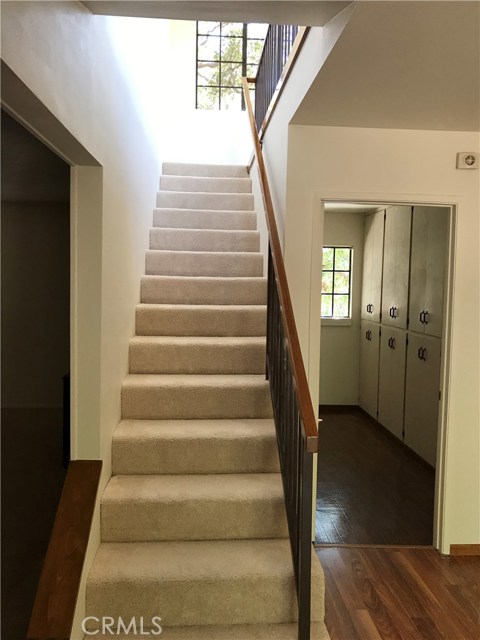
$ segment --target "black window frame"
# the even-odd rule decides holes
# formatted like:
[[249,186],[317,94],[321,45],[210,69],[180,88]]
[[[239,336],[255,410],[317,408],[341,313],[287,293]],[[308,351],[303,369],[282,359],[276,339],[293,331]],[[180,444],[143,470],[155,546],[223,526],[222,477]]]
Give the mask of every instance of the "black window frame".
[[[234,64],[242,66],[242,76],[252,75],[247,73],[249,67],[254,67],[258,68],[258,63],[248,62],[248,44],[253,41],[264,42],[264,38],[252,37],[248,37],[248,23],[232,22],[226,22],[207,20],[207,21],[196,21],[196,42],[195,109],[203,109],[203,107],[199,107],[199,88],[211,88],[218,89],[218,100],[215,109],[222,110],[222,89],[239,90],[241,98],[241,110],[245,110],[246,107],[242,84],[236,85],[222,85],[222,64]],[[219,46],[217,50],[219,56],[218,60],[199,58],[199,37],[211,37],[218,38]],[[242,61],[222,60],[222,43],[228,39],[242,39]],[[219,64],[219,80],[218,84],[199,84],[199,62]],[[209,22],[219,24],[219,34],[214,34],[200,33],[199,28],[200,22]],[[242,25],[242,36],[223,34],[224,24],[229,26],[234,25]],[[250,89],[253,99],[254,93],[254,86]]]

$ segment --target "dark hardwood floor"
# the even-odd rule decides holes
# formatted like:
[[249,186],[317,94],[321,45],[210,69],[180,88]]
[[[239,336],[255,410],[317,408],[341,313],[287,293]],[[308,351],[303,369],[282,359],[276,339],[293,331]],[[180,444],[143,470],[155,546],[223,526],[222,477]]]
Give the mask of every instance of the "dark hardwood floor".
[[317,548],[317,553],[324,570],[326,583],[326,624],[332,640],[478,640],[480,636],[480,557],[443,557],[432,549],[353,547],[330,547]]
[[316,544],[328,544],[431,545],[433,541],[434,471],[382,429],[377,426],[358,409],[320,408],[320,415],[324,421],[319,424],[319,441],[316,525]]

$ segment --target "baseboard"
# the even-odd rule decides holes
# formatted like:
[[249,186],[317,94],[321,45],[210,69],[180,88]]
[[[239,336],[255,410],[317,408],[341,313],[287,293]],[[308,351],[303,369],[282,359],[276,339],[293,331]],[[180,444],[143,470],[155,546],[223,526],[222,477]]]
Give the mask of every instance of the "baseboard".
[[392,433],[383,425],[369,414],[362,408],[358,405],[357,409],[360,414],[369,421],[371,425],[379,430],[388,438],[393,442],[401,449],[413,457],[427,469],[433,473],[437,472],[436,471],[435,467],[428,462],[396,436]]
[[450,547],[450,556],[480,556],[480,544],[451,544]]

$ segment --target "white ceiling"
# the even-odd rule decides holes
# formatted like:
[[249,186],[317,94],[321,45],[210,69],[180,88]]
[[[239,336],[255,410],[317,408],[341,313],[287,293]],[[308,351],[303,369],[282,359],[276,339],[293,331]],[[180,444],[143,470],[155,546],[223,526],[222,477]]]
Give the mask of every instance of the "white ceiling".
[[480,3],[476,1],[434,1],[430,2],[404,1],[370,2],[358,2],[350,20],[293,118],[294,124],[387,128],[478,131],[480,126]]
[[95,14],[173,19],[198,20],[214,20],[246,22],[260,22],[276,24],[288,24],[322,26],[353,1],[344,1],[335,0],[331,1],[275,0],[263,1],[241,0],[211,1],[200,1],[178,0],[174,1],[122,0],[96,0],[94,1],[83,1],[82,4]]

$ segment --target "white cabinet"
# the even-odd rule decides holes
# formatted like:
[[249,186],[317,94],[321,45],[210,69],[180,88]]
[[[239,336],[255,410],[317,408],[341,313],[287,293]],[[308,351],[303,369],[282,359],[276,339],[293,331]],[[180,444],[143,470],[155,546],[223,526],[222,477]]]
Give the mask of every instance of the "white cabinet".
[[449,230],[449,207],[423,206],[391,206],[385,211],[366,216],[360,354],[359,405],[420,456],[434,466],[436,462],[440,376],[441,346]]
[[442,335],[445,280],[445,275],[448,251],[448,208],[439,207],[415,206],[413,212],[411,254],[411,268],[409,306],[409,330],[439,337]]
[[431,465],[435,467],[437,447],[438,415],[440,392],[441,339],[434,337],[409,333],[407,353],[405,396],[404,442]]
[[362,290],[362,308],[361,315],[362,319],[369,320],[376,322],[380,321],[382,283],[383,246],[384,236],[384,211],[379,211],[365,216],[365,232],[364,255]]
[[378,395],[379,357],[380,328],[379,324],[367,321],[361,321],[360,355],[359,401],[359,406],[376,419],[377,417]]
[[380,343],[379,389],[378,394],[378,421],[397,437],[403,439],[404,409],[405,374],[406,362],[406,349],[407,335],[405,331],[382,325]]
[[410,257],[410,249],[412,214],[412,206],[394,206],[386,209],[383,263],[382,309],[382,323],[396,327],[406,329],[408,316],[408,300]]

